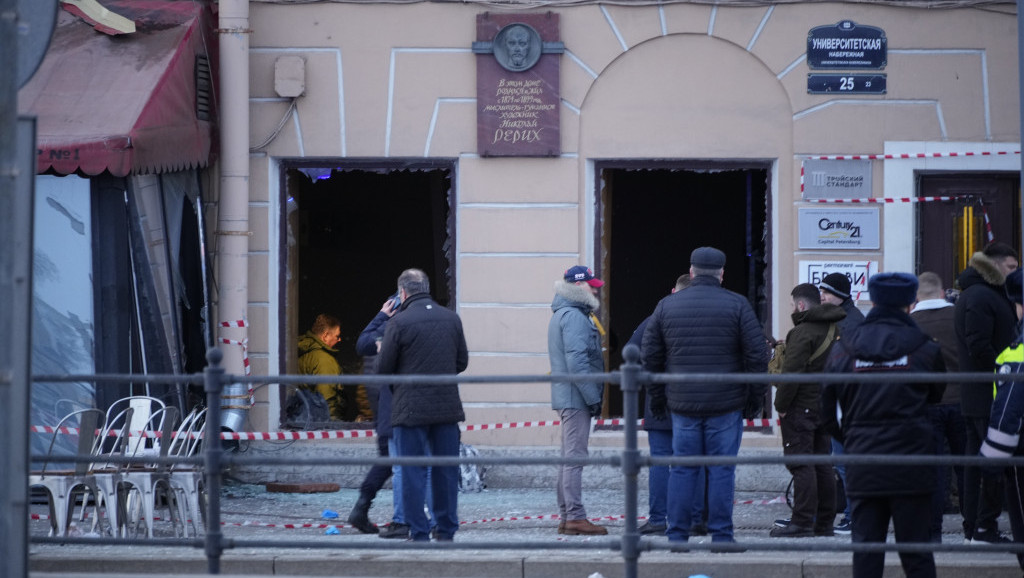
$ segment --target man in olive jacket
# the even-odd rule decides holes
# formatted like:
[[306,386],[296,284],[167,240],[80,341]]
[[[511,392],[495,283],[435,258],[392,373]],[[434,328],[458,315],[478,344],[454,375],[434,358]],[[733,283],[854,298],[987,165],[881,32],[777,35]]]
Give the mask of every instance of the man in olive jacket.
[[[298,370],[301,375],[328,375],[335,376],[341,373],[340,365],[335,357],[338,351],[335,347],[340,340],[340,322],[335,316],[320,313],[315,319],[311,329],[298,339]],[[320,393],[326,402],[331,418],[337,420],[344,420],[350,402],[346,397],[343,385],[328,383],[319,383],[301,386],[305,389]]]
[[[468,351],[461,321],[457,314],[433,301],[429,295],[429,280],[423,271],[409,268],[398,277],[401,308],[386,325],[378,360],[378,374],[418,374],[453,375],[463,372],[468,367]],[[391,418],[398,456],[458,456],[460,440],[459,422],[466,420],[457,383],[417,383],[391,385],[393,394]],[[458,527],[457,507],[459,466],[432,466],[430,470],[437,541],[451,541]],[[428,467],[402,465],[402,501],[411,539],[415,541],[430,541],[430,529],[424,508]]]
[[[782,373],[820,373],[824,370],[827,354],[839,333],[838,326],[847,315],[842,307],[835,304],[821,304],[819,290],[813,284],[805,283],[796,286],[791,293],[793,305],[792,319],[794,326],[786,336]],[[831,465],[787,464],[787,469],[793,474],[793,511],[790,525],[772,529],[770,537],[834,536],[833,523],[835,516],[835,483]],[[784,455],[829,455],[831,450],[831,437],[822,424],[820,402],[820,383],[786,383],[777,385],[775,407],[780,419]]]
[[[552,374],[574,374],[603,373],[602,328],[594,313],[600,305],[596,291],[604,282],[594,277],[592,270],[583,266],[574,266],[566,271],[554,287],[555,294],[552,304],[553,315],[548,327],[548,349]],[[588,457],[590,419],[600,415],[603,395],[603,383],[595,381],[552,381],[552,409],[558,412],[561,425],[561,457]],[[582,500],[582,465],[559,465],[557,485],[557,498],[560,517],[558,534],[579,535],[607,535],[607,529],[589,522]]]

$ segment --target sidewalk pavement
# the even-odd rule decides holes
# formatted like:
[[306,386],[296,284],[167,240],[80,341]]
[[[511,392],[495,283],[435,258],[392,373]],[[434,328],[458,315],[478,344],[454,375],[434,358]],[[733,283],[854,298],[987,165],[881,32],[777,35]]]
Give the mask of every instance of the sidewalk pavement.
[[[609,528],[608,537],[559,536],[555,490],[498,488],[459,495],[460,528],[452,545],[431,543],[429,550],[411,550],[406,542],[360,534],[345,521],[359,493],[354,489],[314,494],[267,493],[262,485],[227,483],[222,494],[222,527],[225,540],[261,540],[260,546],[228,548],[221,557],[220,575],[390,577],[589,578],[598,573],[604,578],[624,576],[624,562],[615,542],[624,532],[622,492],[614,489],[584,488],[584,498],[590,519]],[[767,537],[775,519],[789,516],[789,509],[780,495],[738,494],[734,517],[736,540],[750,549],[742,553],[713,553],[701,547],[709,538],[691,538],[692,552],[641,551],[637,575],[647,578],[684,578],[701,574],[714,578],[826,578],[850,576],[851,553],[807,551],[815,545],[849,543],[849,536],[784,540]],[[72,578],[138,576],[205,575],[209,569],[202,547],[29,544],[31,578],[67,577]],[[935,554],[940,578],[1020,577],[1022,573],[1011,553],[960,551]],[[370,519],[381,526],[390,520],[392,492],[384,489],[372,505]],[[30,526],[31,536],[47,535],[46,505],[33,505]],[[945,516],[943,544],[962,544],[958,516]],[[158,537],[174,537],[165,510],[154,528]],[[886,576],[902,576],[896,553],[888,553]],[[647,491],[640,486],[639,516],[647,515]],[[667,538],[644,536],[643,543],[667,546]],[[581,546],[577,549],[543,550],[538,545]],[[776,546],[802,549],[793,551],[768,551],[756,549]],[[286,541],[300,542],[301,548],[287,548],[276,545]],[[527,549],[501,548],[500,543],[530,545]],[[483,542],[499,542],[485,548]]]

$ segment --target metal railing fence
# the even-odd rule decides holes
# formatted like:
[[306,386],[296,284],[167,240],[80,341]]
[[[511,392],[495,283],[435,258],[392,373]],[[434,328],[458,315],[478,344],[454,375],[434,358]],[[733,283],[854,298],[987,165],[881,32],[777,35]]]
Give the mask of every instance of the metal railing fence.
[[[892,381],[892,374],[655,374],[644,371],[639,363],[639,351],[630,345],[624,352],[625,361],[619,371],[602,374],[587,374],[586,379],[620,384],[623,394],[623,425],[624,447],[618,455],[590,458],[500,457],[337,457],[328,462],[334,465],[418,465],[456,466],[463,464],[494,465],[606,465],[622,470],[625,531],[619,536],[580,542],[487,541],[428,543],[387,541],[375,546],[359,543],[280,540],[252,540],[225,538],[221,530],[220,491],[224,471],[231,465],[325,465],[325,458],[277,457],[250,457],[226,453],[221,438],[221,393],[226,384],[305,384],[309,376],[244,376],[227,374],[221,365],[222,354],[216,347],[207,353],[208,365],[202,375],[33,375],[33,382],[179,383],[203,384],[208,408],[201,458],[146,458],[146,462],[202,464],[208,499],[204,537],[191,539],[176,538],[128,539],[117,538],[29,537],[31,543],[149,545],[157,544],[205,549],[209,574],[219,574],[222,553],[231,548],[300,548],[399,550],[435,549],[448,550],[472,549],[477,550],[610,550],[622,553],[625,578],[637,578],[640,553],[661,550],[769,551],[860,552],[948,552],[952,551],[1024,553],[1024,543],[973,545],[929,543],[827,543],[815,541],[777,540],[770,543],[688,543],[683,546],[641,539],[638,530],[638,477],[641,467],[668,466],[787,464],[961,465],[965,466],[996,465],[1024,467],[1024,457],[1000,459],[949,455],[851,455],[650,457],[638,449],[638,394],[642,385],[650,383],[853,383],[877,384]],[[518,383],[572,381],[582,376],[569,374],[477,376],[457,375],[384,375],[318,376],[316,381],[326,383],[379,385],[429,383]],[[899,375],[902,383],[956,382],[961,383],[992,383],[992,373],[909,373]],[[61,462],[93,462],[94,456],[61,456]],[[132,458],[103,457],[105,462],[126,463]],[[47,456],[31,455],[31,463],[46,462]]]

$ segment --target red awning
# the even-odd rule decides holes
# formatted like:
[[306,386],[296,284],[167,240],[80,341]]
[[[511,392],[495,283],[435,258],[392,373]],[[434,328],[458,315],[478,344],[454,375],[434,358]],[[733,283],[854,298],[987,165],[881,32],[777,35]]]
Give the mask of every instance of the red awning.
[[[213,121],[200,119],[197,109],[197,56],[207,56],[218,40],[211,33],[212,14],[206,2],[162,0],[103,0],[105,7],[136,22],[136,33],[109,37],[62,8],[48,52],[35,75],[18,93],[19,114],[37,117],[37,172],[101,174],[105,170],[118,177],[134,173],[161,173],[206,166],[210,159]],[[200,89],[199,101],[212,109],[212,96]]]

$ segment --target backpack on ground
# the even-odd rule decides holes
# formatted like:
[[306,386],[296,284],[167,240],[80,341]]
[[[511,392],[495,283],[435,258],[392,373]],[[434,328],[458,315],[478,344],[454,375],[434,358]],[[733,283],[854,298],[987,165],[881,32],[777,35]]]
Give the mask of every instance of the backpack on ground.
[[326,401],[321,393],[297,387],[288,395],[285,406],[285,426],[307,430],[317,427],[323,427],[330,419],[330,412]]
[[[483,480],[487,469],[479,464],[471,463],[460,464],[459,492],[481,492],[487,487]],[[479,456],[479,452],[471,445],[460,443],[459,452],[460,458],[470,458]]]

